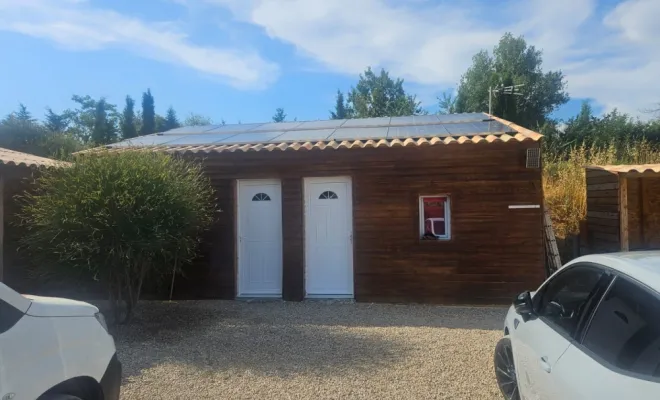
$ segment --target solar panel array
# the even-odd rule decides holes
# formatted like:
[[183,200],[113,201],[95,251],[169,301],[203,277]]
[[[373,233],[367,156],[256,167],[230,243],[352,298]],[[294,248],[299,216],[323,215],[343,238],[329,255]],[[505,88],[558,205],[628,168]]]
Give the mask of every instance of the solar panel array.
[[464,113],[460,114],[410,116],[316,121],[271,123],[261,123],[183,127],[164,132],[132,139],[112,144],[111,147],[146,146],[180,146],[193,145],[304,142],[381,139],[462,136],[470,136],[490,134],[498,135],[515,131],[503,124],[493,120],[483,113]]

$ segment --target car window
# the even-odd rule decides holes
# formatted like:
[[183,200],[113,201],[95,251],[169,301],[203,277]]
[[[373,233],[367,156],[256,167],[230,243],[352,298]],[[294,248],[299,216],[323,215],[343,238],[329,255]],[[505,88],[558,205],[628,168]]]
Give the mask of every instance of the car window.
[[582,317],[589,307],[596,293],[599,282],[605,275],[604,271],[594,267],[577,266],[569,269],[553,278],[542,291],[540,300],[536,308],[537,315],[550,322],[557,328],[572,337],[575,333]]
[[609,364],[630,372],[652,377],[660,377],[660,301],[656,295],[642,286],[624,278],[619,277],[598,307],[592,319],[582,344]]
[[10,305],[4,301],[0,299],[0,334],[4,333],[12,327],[24,314],[19,310]]

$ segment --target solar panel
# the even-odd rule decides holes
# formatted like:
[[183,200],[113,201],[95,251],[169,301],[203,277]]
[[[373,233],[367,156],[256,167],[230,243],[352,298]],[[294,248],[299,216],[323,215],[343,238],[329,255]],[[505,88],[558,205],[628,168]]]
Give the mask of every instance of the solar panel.
[[300,129],[304,130],[315,129],[338,128],[348,120],[342,119],[337,120],[331,120],[311,121],[303,122],[295,129]]
[[168,143],[168,145],[199,145],[210,144],[224,140],[227,140],[239,134],[235,133],[207,133],[209,134],[193,135],[187,135],[179,138]]
[[169,135],[155,134],[153,135],[143,136],[130,139],[120,142],[112,144],[111,147],[120,147],[143,146],[151,146],[164,144],[180,138],[184,135]]
[[449,132],[454,135],[484,134],[493,133],[502,133],[510,131],[508,127],[496,121],[492,121],[490,122],[481,122],[459,123],[446,124],[444,125]]
[[343,128],[362,127],[387,126],[389,125],[390,117],[380,117],[378,118],[351,119],[350,119],[345,122],[341,127]]
[[395,127],[397,126],[389,127],[388,138],[402,138],[415,137],[438,136],[449,136],[449,133],[443,124],[438,124],[434,125],[405,126]]
[[283,122],[277,123],[273,122],[271,123],[264,123],[257,127],[250,130],[250,132],[267,131],[282,131],[286,130],[293,129],[302,124],[301,122]]
[[246,132],[251,130],[257,127],[264,125],[263,123],[250,123],[246,124],[239,124],[221,125],[213,129],[204,133],[235,133]]
[[482,121],[489,118],[488,116],[482,113],[463,113],[459,114],[441,114],[436,116],[441,123],[467,122],[477,122]]
[[341,128],[336,130],[334,134],[333,133],[327,140],[334,140],[338,141],[343,140],[368,139],[383,138],[387,138],[387,133],[389,128],[385,126],[386,127],[375,127],[353,128]]
[[240,133],[232,136],[224,140],[221,140],[215,144],[231,144],[254,143],[265,143],[270,141],[285,133],[281,131],[272,131],[270,132],[250,132]]
[[301,130],[291,131],[287,132],[282,135],[277,137],[276,140],[277,142],[298,141],[315,141],[324,140],[334,132],[335,132],[335,129],[316,129],[312,130]]
[[[414,116],[404,116],[400,117],[393,117],[390,119],[389,126],[395,126],[412,125],[414,122]],[[437,118],[436,121],[437,123]]]
[[205,126],[195,126],[183,127],[170,130],[163,132],[164,135],[181,134],[197,134],[212,130],[223,125],[207,125]]

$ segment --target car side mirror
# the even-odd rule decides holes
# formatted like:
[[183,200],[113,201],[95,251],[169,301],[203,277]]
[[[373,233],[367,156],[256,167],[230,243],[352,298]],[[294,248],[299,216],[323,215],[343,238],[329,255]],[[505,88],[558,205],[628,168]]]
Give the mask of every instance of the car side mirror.
[[525,291],[516,297],[514,301],[514,307],[517,313],[524,317],[528,317],[534,314],[532,299],[530,291]]

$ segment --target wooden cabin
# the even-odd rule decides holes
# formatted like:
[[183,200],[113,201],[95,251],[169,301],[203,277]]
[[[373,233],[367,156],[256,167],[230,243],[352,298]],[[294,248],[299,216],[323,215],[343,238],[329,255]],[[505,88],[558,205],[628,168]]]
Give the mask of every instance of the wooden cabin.
[[639,165],[590,166],[586,168],[587,196],[587,221],[586,226],[587,248],[590,253],[653,249],[660,249],[660,164]]
[[308,298],[348,298],[360,301],[465,303],[507,303],[521,291],[537,287],[544,279],[544,246],[542,236],[542,194],[539,134],[484,113],[230,125],[181,128],[110,145],[110,152],[143,147],[201,160],[217,192],[218,206],[223,211],[205,241],[199,261],[176,283],[177,298],[204,298],[268,297],[299,301]]

